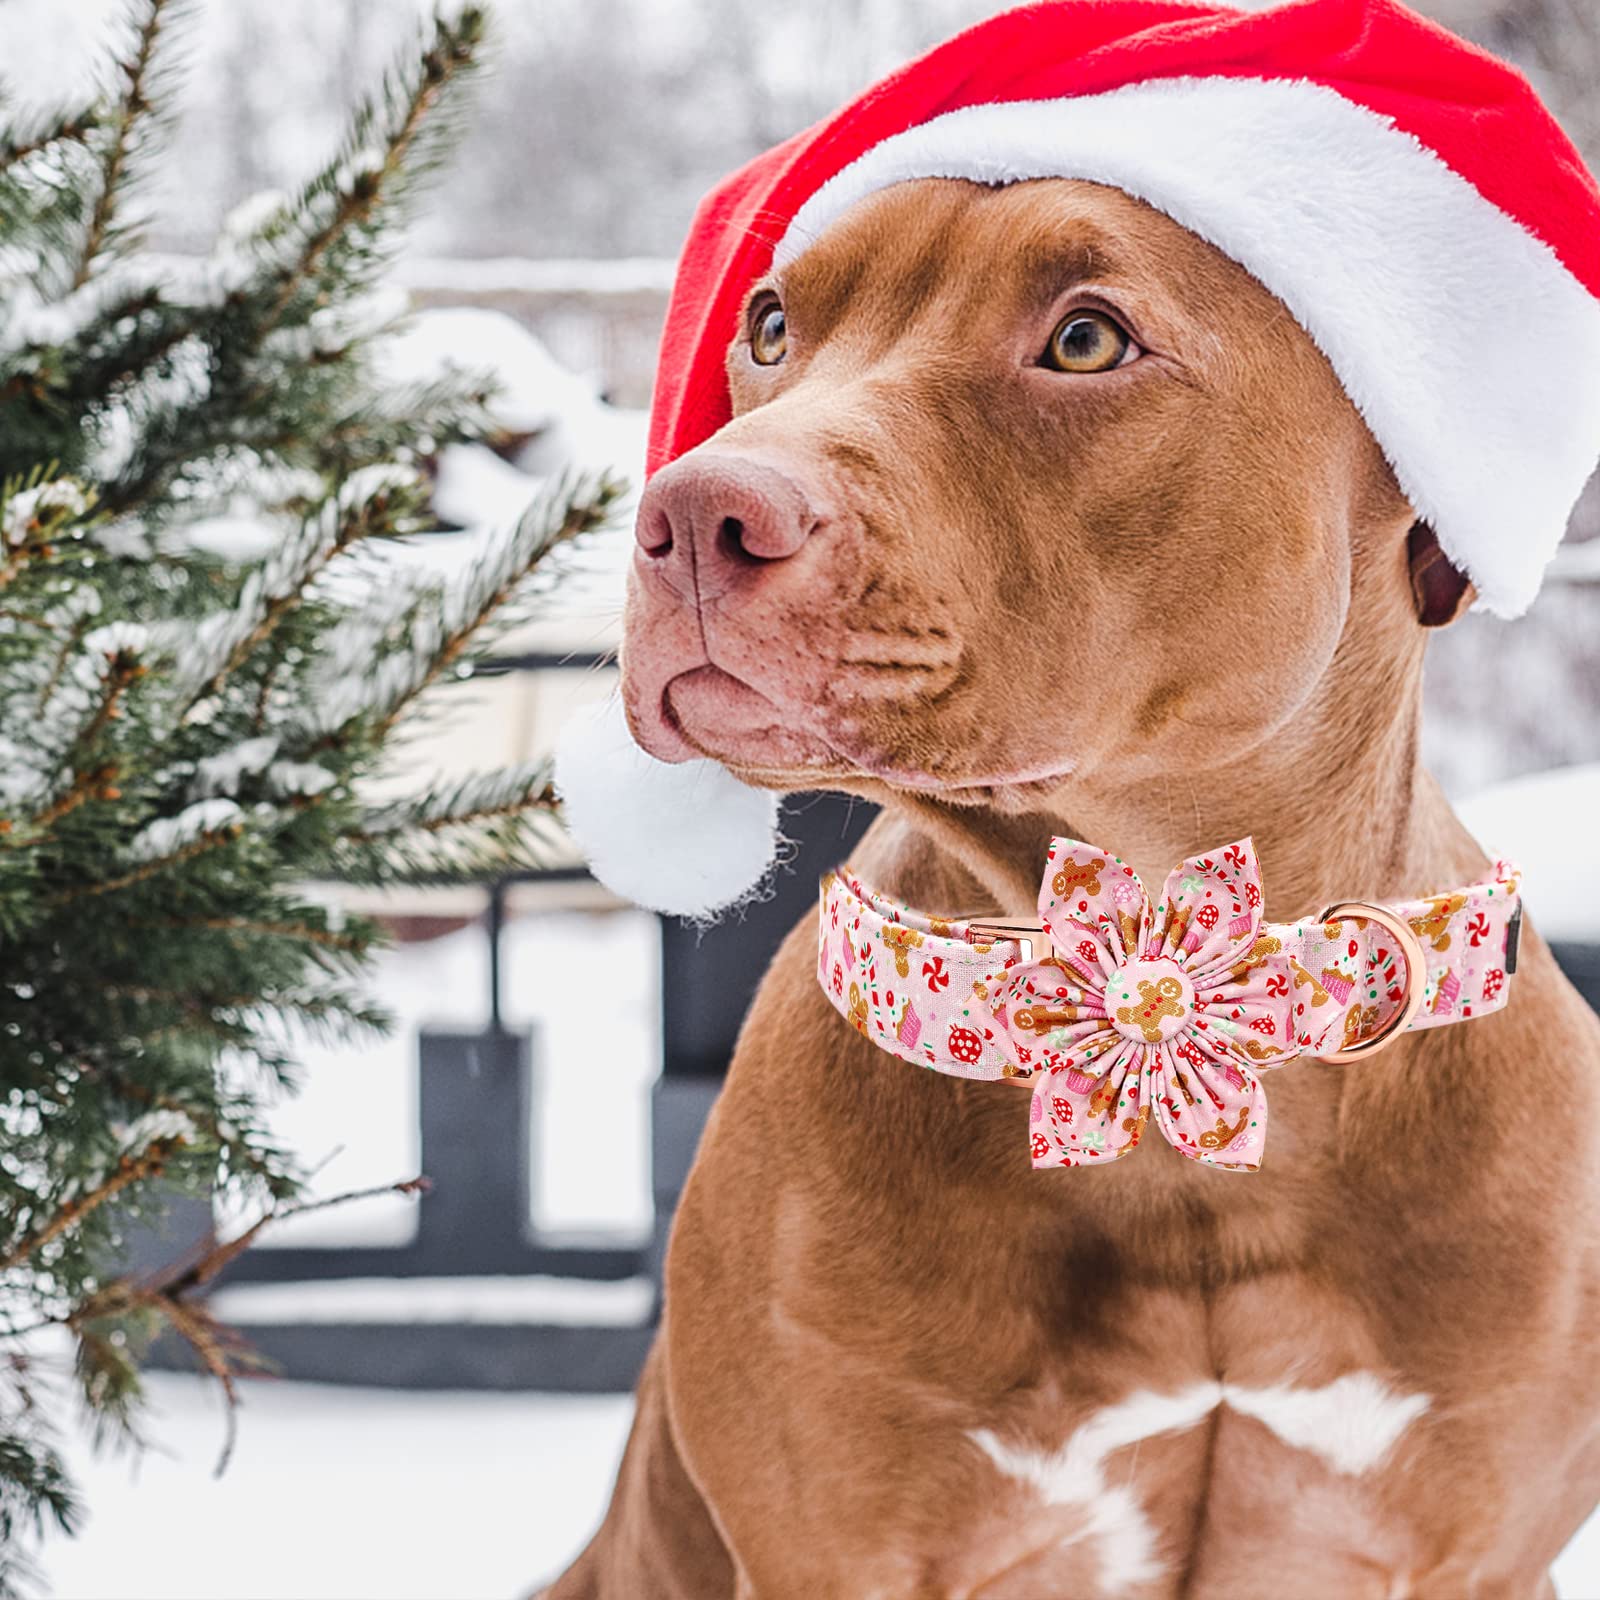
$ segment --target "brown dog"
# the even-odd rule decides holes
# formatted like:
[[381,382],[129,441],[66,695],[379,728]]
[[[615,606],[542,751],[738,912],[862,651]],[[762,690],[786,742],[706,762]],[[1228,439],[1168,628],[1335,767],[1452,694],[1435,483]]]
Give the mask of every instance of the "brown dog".
[[[1266,1169],[1246,1178],[1200,1169],[1155,1139],[1108,1171],[1032,1172],[1026,1158],[1027,1095],[916,1070],[881,1053],[835,1016],[816,984],[810,921],[790,937],[756,999],[675,1223],[662,1327],[607,1523],[552,1596],[611,1600],[894,1596],[1519,1597],[1551,1594],[1547,1567],[1600,1495],[1598,1025],[1531,934],[1508,1012],[1410,1037],[1368,1068],[1299,1063],[1269,1079],[1274,1129]],[[1341,897],[1398,898],[1481,876],[1485,859],[1417,762],[1424,632],[1407,547],[1414,516],[1333,372],[1287,311],[1238,265],[1122,192],[1058,179],[994,188],[928,179],[862,201],[753,300],[728,357],[736,420],[655,478],[641,505],[624,686],[635,735],[657,754],[709,753],[756,785],[850,790],[886,807],[855,861],[885,891],[935,912],[1028,910],[1051,832],[1107,842],[1154,885],[1188,853],[1253,833],[1274,915],[1294,916]],[[1037,360],[1068,313],[1087,308],[1133,341],[1104,371],[1050,371]],[[752,360],[751,331],[788,342],[781,363]]]

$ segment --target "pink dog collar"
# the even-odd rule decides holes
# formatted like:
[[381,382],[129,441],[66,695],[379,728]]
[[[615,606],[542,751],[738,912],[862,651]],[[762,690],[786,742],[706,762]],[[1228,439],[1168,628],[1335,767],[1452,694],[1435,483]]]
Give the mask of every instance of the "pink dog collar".
[[1041,888],[1038,925],[922,916],[870,890],[845,867],[822,880],[818,977],[831,1002],[866,1038],[905,1060],[961,1077],[1020,1080],[1033,1085],[1031,1151],[1034,1167],[1104,1164],[1136,1147],[1152,1114],[1169,1142],[1190,1158],[1235,1171],[1259,1168],[1267,1124],[1266,1096],[1256,1074],[1307,1053],[1340,1062],[1374,1053],[1403,1032],[1486,1015],[1507,1004],[1522,916],[1518,873],[1500,861],[1491,879],[1459,891],[1392,906],[1344,902],[1301,924],[1264,923],[1259,873],[1251,839],[1188,861],[1170,875],[1154,907],[1134,871],[1107,851],[1056,837]]

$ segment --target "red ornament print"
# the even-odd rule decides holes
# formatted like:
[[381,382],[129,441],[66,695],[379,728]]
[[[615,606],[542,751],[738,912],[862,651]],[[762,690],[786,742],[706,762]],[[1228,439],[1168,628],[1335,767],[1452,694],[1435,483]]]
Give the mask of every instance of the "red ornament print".
[[971,1029],[960,1025],[952,1025],[949,1032],[948,1045],[949,1053],[959,1062],[969,1065],[974,1065],[980,1060],[982,1052],[982,1042],[979,1035]]

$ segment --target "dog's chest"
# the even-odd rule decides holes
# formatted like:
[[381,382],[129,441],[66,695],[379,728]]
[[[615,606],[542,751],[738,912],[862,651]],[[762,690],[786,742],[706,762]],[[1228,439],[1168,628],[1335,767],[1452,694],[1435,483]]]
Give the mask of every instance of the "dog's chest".
[[[1326,1287],[1317,1274],[1281,1261],[1223,1287],[1203,1287],[1179,1269],[1142,1277],[1114,1253],[1105,1258],[1098,1288],[1091,1261],[1076,1262],[1071,1277],[1079,1318],[1061,1342],[1047,1341],[1035,1382],[964,1433],[1000,1509],[991,1530],[970,1540],[974,1559],[947,1592],[983,1597],[1059,1593],[1085,1597],[1296,1593],[1399,1597],[1423,1562],[1419,1526],[1397,1485],[1423,1454],[1441,1399],[1398,1363],[1388,1329],[1364,1313],[1350,1281]],[[1287,1577],[1310,1553],[1316,1564],[1296,1587]],[[1048,1322],[1051,1308],[1035,1306],[1033,1315]]]
[[[982,1600],[1045,1594],[1152,1597],[1172,1594],[1337,1593],[1348,1596],[1400,1597],[1420,1559],[1417,1536],[1407,1520],[1388,1509],[1387,1470],[1432,1402],[1428,1395],[1397,1389],[1372,1372],[1356,1370],[1325,1383],[1239,1384],[1205,1381],[1165,1389],[1141,1388],[1078,1415],[1057,1443],[1028,1425],[971,1429],[965,1437],[990,1496],[937,1580],[942,1592]],[[1291,1576],[1309,1557],[1315,1555],[1299,1588]]]

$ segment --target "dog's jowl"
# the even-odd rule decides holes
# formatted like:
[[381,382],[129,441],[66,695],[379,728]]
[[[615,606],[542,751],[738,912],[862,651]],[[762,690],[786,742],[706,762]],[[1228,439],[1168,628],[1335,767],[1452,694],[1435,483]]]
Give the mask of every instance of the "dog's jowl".
[[633,737],[660,762],[715,761],[758,788],[846,790],[884,812],[760,986],[675,1222],[660,1333],[608,1520],[554,1597],[832,1597],[1547,1597],[1549,1564],[1600,1496],[1600,1028],[1521,913],[1516,876],[1467,833],[1418,761],[1424,643],[1474,597],[1507,616],[1526,607],[1600,445],[1600,196],[1519,77],[1386,0],[1319,0],[1247,15],[1193,5],[1062,1],[992,20],[730,180],[698,215],[673,303],[630,584],[623,694]]

